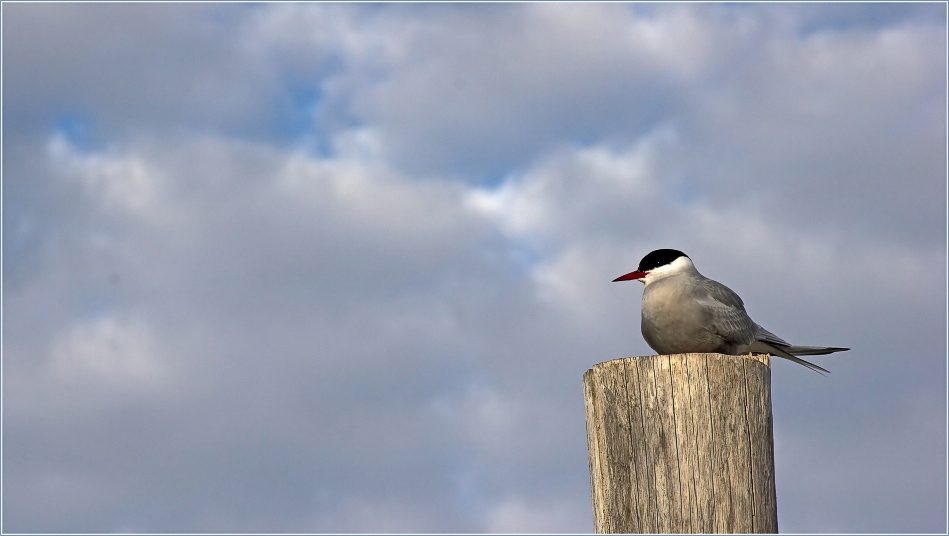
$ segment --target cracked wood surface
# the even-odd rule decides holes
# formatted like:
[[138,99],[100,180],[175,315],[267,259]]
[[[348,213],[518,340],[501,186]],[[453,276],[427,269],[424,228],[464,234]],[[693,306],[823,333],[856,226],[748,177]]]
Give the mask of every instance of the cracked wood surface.
[[768,355],[677,354],[616,359],[596,365],[584,374],[583,381],[595,532],[605,533],[777,533],[777,518],[773,455],[773,431],[770,392],[770,364]]

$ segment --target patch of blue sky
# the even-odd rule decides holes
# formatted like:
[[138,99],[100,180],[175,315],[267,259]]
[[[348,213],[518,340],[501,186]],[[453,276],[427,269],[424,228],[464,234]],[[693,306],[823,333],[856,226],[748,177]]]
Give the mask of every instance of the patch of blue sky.
[[634,3],[623,4],[628,11],[633,13],[636,16],[642,18],[651,18],[655,16],[656,12],[666,7],[661,4],[657,5],[650,3],[642,3],[632,2]]
[[511,164],[507,166],[495,166],[480,170],[470,172],[459,177],[468,184],[486,192],[494,192],[501,188],[508,182],[514,180],[522,175],[521,171]]
[[603,140],[599,135],[589,132],[580,132],[573,135],[570,140],[570,144],[574,149],[579,150],[589,149],[594,147]]
[[67,111],[57,116],[53,129],[55,134],[61,137],[75,150],[83,154],[88,154],[102,151],[105,147],[105,141],[99,133],[95,120],[89,115],[76,111]]
[[842,32],[856,30],[878,30],[908,23],[935,23],[941,25],[945,23],[946,3],[912,3],[894,2],[892,3],[853,3],[810,5],[798,5],[800,21],[797,31],[799,38],[826,32]]
[[118,296],[120,292],[118,289],[121,279],[117,279],[115,273],[103,274],[101,284],[97,285],[95,289],[90,289],[77,297],[79,310],[83,317],[92,318],[100,318],[107,317],[114,314],[119,308],[119,301]]
[[508,277],[514,278],[518,280],[530,277],[536,268],[540,266],[545,257],[542,249],[536,240],[527,238],[503,236],[500,243],[495,241],[481,245],[478,249],[478,257],[482,262]]
[[519,274],[528,275],[532,273],[543,261],[545,257],[542,246],[538,240],[528,237],[517,237],[508,239],[507,248],[507,259],[514,270]]
[[311,151],[321,156],[328,156],[331,151],[330,134],[318,121],[318,112],[324,94],[318,84],[294,81],[285,84],[285,90],[279,93],[274,103],[272,121],[273,134],[280,140],[292,144],[303,144]]
[[362,121],[345,110],[334,107],[327,98],[323,86],[326,78],[344,68],[341,59],[331,55],[323,61],[316,70],[304,73],[288,69],[282,77],[279,90],[274,94],[269,121],[269,135],[274,137],[278,143],[296,145],[317,156],[332,157],[334,133],[342,129],[355,129],[363,126]]
[[530,163],[524,155],[518,158],[492,153],[488,150],[482,152],[468,151],[461,149],[449,159],[425,166],[420,172],[410,165],[408,172],[413,174],[418,173],[423,176],[433,176],[452,181],[457,181],[476,188],[491,191],[501,187],[514,177],[518,176],[522,166]]

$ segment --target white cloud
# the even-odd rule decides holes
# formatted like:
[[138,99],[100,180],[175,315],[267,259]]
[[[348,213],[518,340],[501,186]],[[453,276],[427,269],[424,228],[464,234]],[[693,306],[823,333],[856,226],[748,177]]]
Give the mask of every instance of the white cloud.
[[508,497],[491,509],[485,532],[499,533],[589,533],[591,528],[585,523],[576,522],[586,516],[588,512],[575,502],[566,502],[544,501],[539,504],[522,497]]
[[110,389],[130,390],[139,393],[153,389],[167,380],[170,372],[160,359],[159,344],[147,326],[137,323],[120,324],[117,319],[107,317],[74,327],[51,345],[51,372],[57,381],[72,385],[89,383],[89,390]]
[[[286,531],[583,531],[591,528],[580,375],[596,361],[650,352],[637,331],[639,286],[610,283],[654,247],[677,247],[691,254],[700,270],[740,291],[755,318],[790,341],[854,346],[824,362],[835,374],[821,379],[781,362],[774,369],[775,416],[786,444],[779,481],[784,526],[806,531],[863,526],[861,509],[885,495],[905,496],[916,510],[878,508],[893,529],[941,530],[944,517],[930,502],[945,480],[927,469],[945,453],[932,439],[943,421],[944,333],[944,195],[944,18],[931,7],[889,19],[872,6],[682,6],[605,4],[146,6],[4,4],[4,112],[4,488],[25,491],[4,507],[5,530]],[[811,489],[832,489],[835,482],[868,491],[838,510],[812,498]],[[94,142],[54,125],[64,111],[86,118]],[[853,456],[830,471],[811,463],[828,443]],[[901,473],[865,471],[910,444]],[[867,434],[876,448],[859,449]]]
[[127,211],[134,219],[151,220],[154,224],[162,216],[159,211],[165,208],[159,198],[164,178],[159,176],[154,168],[149,169],[144,162],[131,155],[100,153],[83,154],[61,136],[57,135],[48,142],[49,161],[55,173],[65,181],[74,180],[80,183],[81,188],[88,197],[100,201],[106,210]]
[[586,148],[563,148],[552,155],[542,157],[541,161],[520,175],[510,177],[498,188],[473,190],[468,200],[471,206],[497,220],[501,229],[511,236],[559,237],[572,238],[572,234],[586,234],[595,223],[590,220],[624,210],[633,211],[659,196],[656,167],[651,160],[655,152],[650,143],[643,142],[636,146],[616,150],[603,146],[594,146]]

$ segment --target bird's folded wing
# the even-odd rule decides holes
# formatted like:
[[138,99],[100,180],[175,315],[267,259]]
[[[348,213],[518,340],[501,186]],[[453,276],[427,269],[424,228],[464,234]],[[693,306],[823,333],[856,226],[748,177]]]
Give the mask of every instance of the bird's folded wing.
[[[777,336],[759,325],[757,325],[757,332],[756,339],[766,342],[770,344],[774,344],[779,345],[783,347],[790,347],[791,345],[786,341]],[[795,353],[794,351],[789,353]]]
[[748,345],[754,340],[759,328],[750,318],[745,311],[741,298],[728,287],[709,279],[702,279],[697,289],[697,299],[701,302],[708,313],[705,319],[705,327],[731,344],[738,345]]

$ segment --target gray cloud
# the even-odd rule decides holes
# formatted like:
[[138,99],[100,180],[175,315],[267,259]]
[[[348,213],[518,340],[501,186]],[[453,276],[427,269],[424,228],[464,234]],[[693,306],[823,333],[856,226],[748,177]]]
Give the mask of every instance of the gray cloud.
[[775,363],[773,381],[781,526],[784,531],[939,531],[945,529],[945,246],[944,221],[945,11],[867,6],[384,5],[144,6],[4,4],[4,522],[8,531],[590,531],[591,523],[580,376],[592,363],[651,352],[638,334],[638,286],[608,283],[655,247],[677,247],[690,253],[700,270],[739,291],[756,320],[795,343],[852,345],[853,351],[819,360],[835,373],[824,379],[786,363]]

